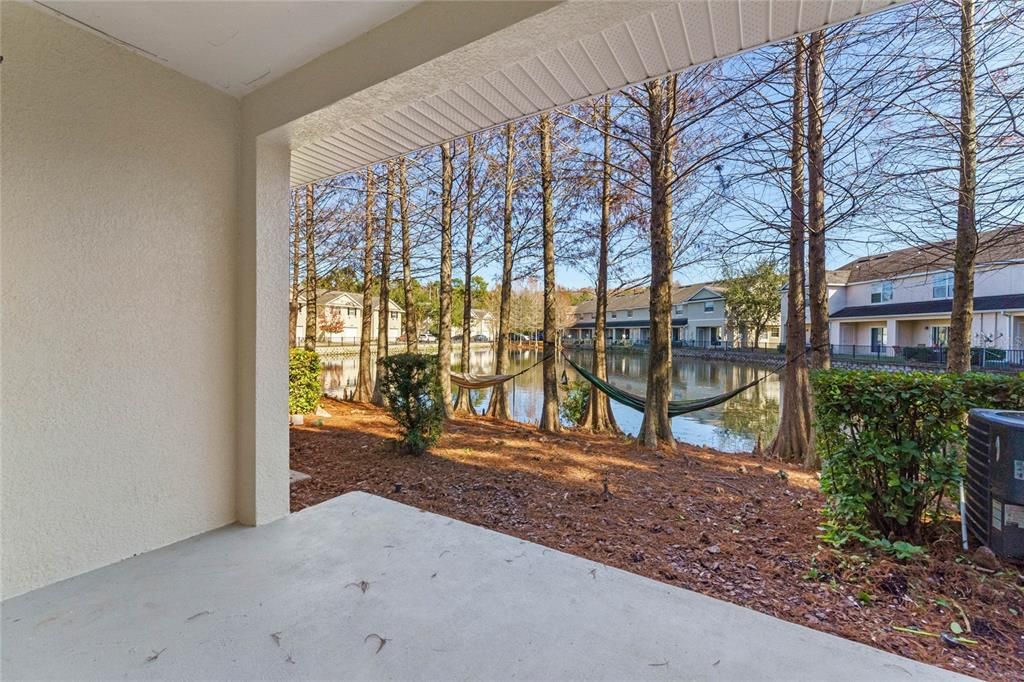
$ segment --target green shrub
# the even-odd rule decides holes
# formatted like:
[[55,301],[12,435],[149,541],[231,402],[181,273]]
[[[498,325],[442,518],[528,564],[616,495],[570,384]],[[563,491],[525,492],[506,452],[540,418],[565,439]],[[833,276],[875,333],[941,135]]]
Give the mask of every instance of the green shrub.
[[922,523],[929,511],[937,512],[943,499],[950,497],[963,474],[967,411],[972,408],[1021,409],[1024,405],[1024,375],[1017,377],[973,373],[967,374],[894,373],[859,370],[829,370],[812,373],[818,449],[823,461],[821,485],[829,500],[825,511],[836,528],[879,533],[884,539],[920,542],[923,528]]
[[298,348],[292,348],[289,355],[289,414],[306,414],[315,411],[318,405],[322,392],[320,359],[316,352]]
[[381,391],[392,415],[403,431],[403,443],[408,451],[417,454],[423,453],[437,442],[441,435],[444,418],[444,405],[437,370],[436,357],[410,353],[404,353],[386,357],[381,363]]
[[902,352],[904,359],[909,361],[926,362],[933,362],[939,357],[937,349],[925,347],[903,347]]
[[586,412],[589,400],[590,384],[579,379],[570,383],[566,389],[567,394],[564,400],[560,402],[559,411],[562,421],[577,427],[581,424]]

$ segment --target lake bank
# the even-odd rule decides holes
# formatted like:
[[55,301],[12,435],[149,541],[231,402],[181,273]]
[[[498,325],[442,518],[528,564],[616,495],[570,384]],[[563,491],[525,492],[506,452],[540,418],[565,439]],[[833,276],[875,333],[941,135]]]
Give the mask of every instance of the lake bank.
[[[763,382],[721,405],[673,419],[673,434],[682,442],[729,452],[749,452],[759,439],[766,443],[777,429],[781,399],[781,377],[773,375]],[[727,392],[765,374],[766,370],[758,365],[691,358],[674,358],[672,371],[673,399],[700,399]],[[515,421],[531,424],[538,424],[542,405],[541,367],[536,366],[508,383],[510,406]],[[607,355],[607,369],[610,382],[631,393],[643,395],[645,391],[648,358],[645,352],[614,352]],[[325,357],[323,362],[324,394],[343,400],[354,391],[358,373],[358,355],[347,355],[342,357]],[[473,374],[490,374],[494,372],[496,353],[490,346],[471,348],[469,370]],[[643,415],[613,402],[613,413],[621,429],[634,436],[639,430]],[[542,349],[511,350],[508,372],[513,373],[526,369],[542,358]],[[490,397],[489,391],[471,391],[471,401],[478,411],[485,410]],[[588,367],[592,361],[592,351],[567,349],[574,360]],[[558,374],[570,382],[578,379],[574,370],[558,356]],[[453,352],[453,368],[459,369],[459,352]]]

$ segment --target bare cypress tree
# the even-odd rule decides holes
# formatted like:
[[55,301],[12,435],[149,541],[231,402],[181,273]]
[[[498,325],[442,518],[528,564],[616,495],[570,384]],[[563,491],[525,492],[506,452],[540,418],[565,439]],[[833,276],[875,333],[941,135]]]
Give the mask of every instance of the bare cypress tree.
[[807,83],[808,93],[808,134],[807,138],[809,189],[808,214],[808,268],[811,357],[811,367],[818,369],[830,368],[830,349],[828,299],[825,250],[826,244],[826,234],[823,119],[824,111],[823,91],[825,44],[825,31],[816,31],[811,36],[809,45]]
[[[503,374],[507,371],[509,350],[513,269],[514,265],[513,235],[513,217],[515,186],[515,123],[510,123],[505,126],[504,199],[503,214],[503,243],[502,280],[499,307],[498,336],[496,354],[495,374]],[[507,386],[503,383],[493,387],[487,414],[500,419],[510,419]]]
[[[474,217],[475,181],[474,174],[475,152],[473,135],[466,137],[467,147],[467,167],[466,230],[465,253],[463,311],[461,350],[460,357],[461,371],[467,374],[470,370],[470,353],[472,313],[472,284],[473,260]],[[470,391],[459,387],[455,407],[457,413],[475,414],[470,398]]]
[[390,269],[393,223],[393,202],[395,190],[395,167],[393,162],[389,161],[386,166],[386,181],[383,243],[381,257],[378,311],[378,329],[376,367],[376,378],[371,402],[379,406],[384,406],[385,402],[381,389],[382,365],[388,354],[388,339],[390,323]]
[[441,244],[439,294],[438,353],[438,372],[444,403],[445,416],[450,419],[454,414],[451,396],[451,315],[452,293],[452,185],[453,176],[452,165],[453,143],[440,146],[442,159],[441,222]]
[[670,189],[672,179],[671,162],[672,103],[676,95],[671,79],[658,79],[642,86],[647,95],[646,116],[649,128],[650,212],[651,267],[649,363],[647,376],[645,412],[638,438],[645,447],[674,449],[675,442],[668,413],[668,404],[671,398],[671,277],[673,261],[673,241],[671,218]]
[[363,266],[361,325],[359,348],[359,363],[356,388],[352,397],[356,402],[368,402],[372,396],[372,379],[370,370],[371,358],[372,310],[373,252],[375,239],[376,225],[374,213],[374,169],[368,166],[366,175],[364,218]]
[[783,407],[778,433],[768,448],[768,454],[781,460],[812,465],[816,464],[811,435],[809,380],[805,352],[804,252],[805,246],[804,177],[804,156],[805,146],[803,126],[805,44],[803,37],[797,37],[794,43],[791,146],[790,155],[790,194],[789,275],[787,297],[788,315],[786,329],[786,365],[784,379]]
[[[600,129],[602,137],[603,151],[601,170],[601,213],[596,290],[594,344],[592,371],[599,379],[607,379],[605,334],[608,297],[608,265],[611,212],[611,183],[612,177],[610,96],[606,95],[598,106],[600,113]],[[619,432],[607,395],[591,385],[586,411],[581,426],[596,432]]]
[[954,257],[954,283],[947,364],[947,371],[961,373],[971,370],[971,336],[973,312],[974,278],[978,247],[978,238],[975,214],[977,183],[977,130],[975,106],[975,63],[974,0],[960,0],[960,128],[959,145],[960,167],[957,208],[957,224]]
[[543,213],[542,225],[543,229],[544,312],[543,317],[544,340],[543,345],[543,401],[539,427],[541,431],[556,432],[561,430],[558,406],[558,391],[556,361],[556,326],[555,295],[553,187],[553,177],[551,163],[552,148],[550,114],[542,113],[538,122],[541,150],[540,161]]
[[289,306],[289,348],[295,348],[297,343],[297,332],[300,286],[302,232],[300,225],[298,191],[291,191],[292,217],[292,257],[291,272],[292,276]]
[[411,272],[411,253],[410,224],[408,199],[407,158],[403,157],[398,160],[399,174],[399,206],[401,226],[403,283],[403,296],[405,303],[405,320],[404,331],[406,338],[406,351],[414,353],[418,352],[418,343],[416,309],[412,300],[413,292]]
[[306,276],[305,293],[306,305],[305,338],[304,346],[306,350],[316,351],[317,331],[317,283],[315,237],[314,206],[314,184],[307,184],[305,195],[305,216],[306,228],[305,232],[306,250]]

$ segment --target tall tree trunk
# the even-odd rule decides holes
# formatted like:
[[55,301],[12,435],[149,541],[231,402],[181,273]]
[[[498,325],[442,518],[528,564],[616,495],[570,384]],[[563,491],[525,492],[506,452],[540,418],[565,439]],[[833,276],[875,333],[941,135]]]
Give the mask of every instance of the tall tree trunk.
[[356,387],[352,399],[359,402],[368,402],[372,396],[371,356],[372,312],[373,252],[376,230],[374,211],[375,190],[374,185],[374,169],[368,166],[366,174],[366,194],[365,198],[362,302],[359,350],[359,363]]
[[[600,379],[607,380],[605,331],[606,327],[609,243],[610,239],[612,162],[611,155],[611,134],[610,97],[605,95],[600,106],[603,149],[601,188],[601,215],[596,296],[594,342],[592,372]],[[612,412],[609,397],[591,385],[587,408],[580,427],[596,432],[620,432]]]
[[386,166],[386,181],[383,243],[381,257],[378,311],[378,329],[376,367],[376,377],[371,403],[383,407],[386,403],[381,390],[381,382],[383,362],[388,355],[390,320],[390,267],[393,225],[393,202],[395,191],[395,171],[394,162],[389,161]]
[[289,348],[295,348],[297,343],[297,331],[299,302],[300,280],[302,233],[300,226],[298,191],[292,191],[293,216],[291,236],[292,240],[292,277],[289,307]]
[[405,302],[405,318],[404,331],[406,338],[406,351],[413,353],[418,352],[418,341],[416,308],[412,300],[413,292],[411,272],[411,255],[410,226],[408,210],[408,193],[407,166],[406,157],[401,157],[398,162],[399,166],[399,203],[401,227],[402,245],[403,295]]
[[438,357],[438,371],[444,403],[445,416],[450,419],[454,413],[453,409],[450,371],[451,363],[451,343],[452,267],[452,183],[453,177],[452,164],[453,144],[441,145],[442,169],[442,192],[440,275],[439,290]]
[[669,84],[664,78],[644,85],[648,96],[649,154],[651,202],[650,222],[651,256],[650,320],[649,362],[647,378],[645,411],[638,439],[645,447],[674,449],[675,443],[668,414],[668,404],[671,398],[671,304],[672,230],[669,197],[671,176],[670,137],[672,120],[669,115],[675,92],[669,92]]
[[[506,155],[504,173],[503,244],[502,279],[499,307],[499,316],[495,374],[505,374],[508,364],[513,268],[513,217],[515,182],[514,170],[515,148],[515,123],[508,123],[505,128]],[[501,419],[510,419],[507,386],[503,383],[493,387],[487,411],[487,415]]]
[[816,31],[811,35],[808,58],[808,136],[807,140],[809,188],[808,215],[808,268],[810,319],[811,365],[814,369],[828,369],[830,365],[830,351],[828,297],[825,254],[826,234],[824,171],[823,93],[825,42],[825,31]]
[[960,83],[960,171],[957,222],[954,258],[954,287],[948,348],[947,371],[961,373],[969,371],[971,367],[971,337],[973,316],[974,278],[978,244],[977,228],[975,218],[977,155],[977,135],[975,101],[975,61],[974,0],[961,0]]
[[318,313],[317,306],[317,283],[315,241],[314,208],[314,184],[307,184],[305,193],[306,243],[306,292],[305,349],[316,351]]
[[552,147],[551,142],[551,122],[549,113],[540,114],[539,125],[541,152],[541,176],[543,211],[543,268],[544,274],[543,297],[543,327],[544,331],[543,352],[543,401],[539,427],[541,431],[556,432],[561,430],[558,406],[558,391],[556,361],[556,341],[554,220],[553,209],[553,180],[551,162]]
[[804,257],[805,244],[804,179],[803,157],[804,151],[803,124],[805,44],[801,36],[795,39],[794,72],[792,102],[792,137],[790,157],[791,169],[790,199],[789,272],[787,299],[788,315],[786,329],[786,365],[784,381],[783,406],[778,433],[768,449],[769,455],[789,462],[801,462],[811,466],[816,464],[811,435],[811,417],[810,394],[805,346]]
[[[471,284],[473,267],[474,209],[474,136],[467,136],[467,175],[466,231],[464,281],[463,316],[460,361],[462,373],[470,373],[470,349],[472,326],[472,289]],[[459,388],[455,406],[456,413],[476,414],[471,402],[469,390]]]

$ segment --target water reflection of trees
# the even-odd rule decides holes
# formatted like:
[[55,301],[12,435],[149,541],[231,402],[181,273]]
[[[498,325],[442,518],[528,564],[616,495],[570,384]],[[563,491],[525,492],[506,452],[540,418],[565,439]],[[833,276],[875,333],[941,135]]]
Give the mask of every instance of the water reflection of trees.
[[747,437],[760,438],[763,443],[767,443],[778,429],[780,406],[777,388],[770,392],[776,395],[768,395],[762,383],[722,404],[720,418],[720,428],[728,435],[739,435]]
[[[759,434],[765,443],[774,433],[778,425],[781,385],[777,376],[771,378],[719,406],[673,419],[673,430],[681,440],[729,450],[743,450],[751,447]],[[676,356],[673,360],[673,398],[688,400],[704,398],[732,390],[764,374],[767,368]],[[639,395],[644,395],[647,366],[647,354],[635,352],[611,352],[609,356],[609,379],[615,386]],[[540,367],[518,377],[515,382],[513,418],[524,422],[537,423],[541,404]],[[324,390],[329,395],[341,398],[354,389],[358,370],[358,356],[324,358]],[[492,348],[475,348],[471,350],[469,371],[475,374],[489,374],[494,372],[495,356]],[[537,350],[524,350],[511,353],[509,372],[514,373],[532,366],[543,354]],[[628,431],[639,427],[639,414],[615,405],[620,425]],[[490,396],[488,391],[471,391],[471,401],[478,412],[485,409]],[[593,360],[589,351],[575,351],[573,358],[586,366]],[[453,353],[453,369],[459,372],[457,353]],[[568,369],[569,380],[576,379],[575,373]]]

